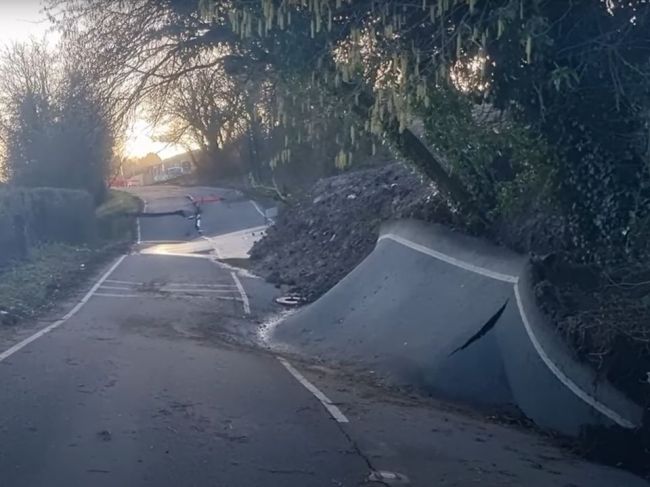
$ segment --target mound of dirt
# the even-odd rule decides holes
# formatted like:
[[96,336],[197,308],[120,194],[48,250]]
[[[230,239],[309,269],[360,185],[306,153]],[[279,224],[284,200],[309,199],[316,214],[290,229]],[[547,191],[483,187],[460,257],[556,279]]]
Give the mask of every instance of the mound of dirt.
[[[268,235],[254,246],[251,256],[253,270],[273,283],[288,285],[292,291],[309,301],[315,300],[344,277],[373,250],[381,222],[394,218],[413,218],[466,228],[462,223],[454,219],[453,214],[431,186],[405,166],[393,164],[369,170],[348,173],[319,181],[309,192],[282,211],[275,225],[268,230]],[[538,304],[573,350],[579,360],[588,363],[634,400],[643,405],[650,404],[650,389],[648,375],[650,370],[648,324],[650,305],[650,274],[646,266],[639,265],[635,273],[628,269],[620,275],[602,268],[574,263],[560,252],[540,255],[539,250],[549,250],[545,246],[525,249],[532,252]],[[505,236],[497,230],[494,235],[481,235],[503,245]]]
[[313,301],[335,285],[371,252],[376,242],[381,223],[392,218],[410,218],[452,224],[452,213],[431,185],[424,183],[420,176],[399,163],[378,168],[348,173],[319,181],[310,191],[281,212],[274,226],[269,229],[265,238],[255,244],[251,253],[253,270],[271,282],[290,286],[292,292],[298,294],[308,301]]

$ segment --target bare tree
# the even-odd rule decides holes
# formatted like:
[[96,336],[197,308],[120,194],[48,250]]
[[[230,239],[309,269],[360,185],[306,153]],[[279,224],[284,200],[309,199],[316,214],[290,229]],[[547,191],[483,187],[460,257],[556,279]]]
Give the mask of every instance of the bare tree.
[[[190,70],[166,84],[162,93],[157,93],[146,100],[153,122],[160,121],[167,129],[161,140],[166,142],[182,144],[188,147],[198,147],[201,155],[200,164],[206,165],[217,163],[221,152],[228,143],[242,136],[247,128],[247,101],[244,86],[226,73],[221,64],[217,64],[213,67]],[[220,52],[203,54],[189,65],[198,64],[205,65],[211,64],[210,57],[220,57]]]
[[110,113],[105,110],[106,105],[95,93],[93,80],[84,70],[43,43],[32,41],[25,44],[14,44],[0,53],[0,138],[5,171],[10,182],[28,186],[48,186],[87,189],[100,201],[104,196],[106,169],[112,157],[114,142],[114,132]]

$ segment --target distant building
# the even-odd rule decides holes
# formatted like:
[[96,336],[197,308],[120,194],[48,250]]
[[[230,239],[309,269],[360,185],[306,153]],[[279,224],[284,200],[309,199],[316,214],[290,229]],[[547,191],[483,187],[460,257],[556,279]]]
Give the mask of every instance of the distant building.
[[143,180],[142,184],[149,184],[167,181],[193,172],[194,166],[188,153],[184,153],[165,159],[159,164],[154,165],[148,168],[143,175]]

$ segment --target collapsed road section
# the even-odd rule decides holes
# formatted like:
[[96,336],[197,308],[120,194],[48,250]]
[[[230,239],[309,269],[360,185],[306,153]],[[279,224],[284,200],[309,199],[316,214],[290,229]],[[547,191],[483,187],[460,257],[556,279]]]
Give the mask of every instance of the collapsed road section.
[[384,225],[374,251],[337,285],[315,302],[289,317],[275,329],[272,340],[285,346],[298,348],[318,357],[368,367],[397,384],[413,386],[437,395],[478,405],[496,406],[514,404],[538,425],[576,436],[585,425],[615,425],[625,428],[637,428],[642,422],[643,409],[575,359],[535,305],[526,258],[480,240],[455,233],[439,225],[403,220]]

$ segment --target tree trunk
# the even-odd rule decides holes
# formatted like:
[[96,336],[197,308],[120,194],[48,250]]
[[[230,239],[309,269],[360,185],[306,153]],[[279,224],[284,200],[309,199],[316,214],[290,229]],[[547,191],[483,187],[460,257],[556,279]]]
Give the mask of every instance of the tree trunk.
[[[434,183],[443,196],[467,218],[476,218],[483,226],[487,224],[487,219],[463,184],[461,180],[447,171],[442,162],[411,130],[405,129],[400,132],[398,123],[394,120],[385,124],[384,128],[386,137],[396,150],[404,157],[405,161],[413,165]],[[366,91],[359,94],[359,104],[354,109],[355,113],[365,120],[369,119],[368,115],[374,103],[374,97]]]

